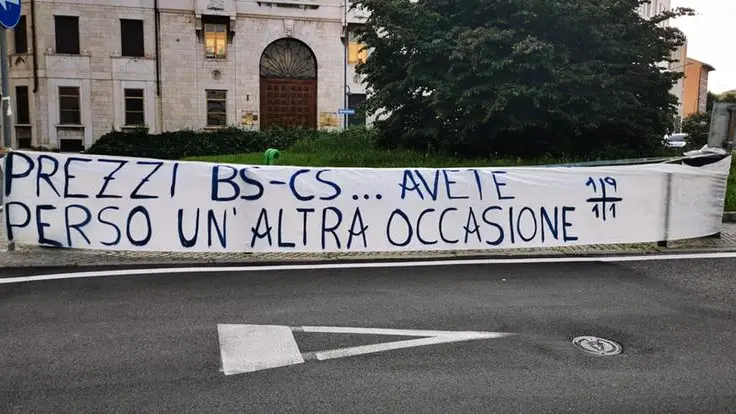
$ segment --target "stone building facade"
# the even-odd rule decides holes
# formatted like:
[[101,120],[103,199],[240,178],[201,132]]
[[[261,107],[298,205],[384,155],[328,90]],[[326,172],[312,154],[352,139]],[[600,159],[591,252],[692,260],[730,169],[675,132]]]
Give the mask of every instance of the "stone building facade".
[[[337,112],[346,105],[357,108],[365,97],[365,89],[354,73],[355,63],[364,56],[357,44],[344,45],[346,29],[365,20],[358,11],[346,11],[342,0],[23,0],[23,16],[18,27],[9,32],[11,94],[14,102],[14,147],[45,147],[73,151],[88,147],[100,136],[112,130],[144,127],[153,132],[183,129],[204,129],[236,126],[255,129],[272,124],[299,125],[310,128],[338,128],[343,126],[343,116]],[[347,117],[349,125],[365,123],[361,117]]]
[[[358,108],[367,95],[364,86],[354,71],[355,64],[366,55],[352,39],[350,27],[366,21],[364,12],[350,10],[349,0],[24,0],[21,22],[9,35],[11,93],[14,104],[13,147],[39,147],[74,151],[89,147],[100,136],[112,130],[144,127],[153,132],[187,129],[211,129],[232,126],[255,129],[275,124],[331,129],[372,122],[359,116],[345,116],[338,113],[341,108]],[[647,18],[670,7],[669,0],[655,0],[651,5],[643,4],[639,12]],[[682,84],[677,84],[672,91],[682,102]]]

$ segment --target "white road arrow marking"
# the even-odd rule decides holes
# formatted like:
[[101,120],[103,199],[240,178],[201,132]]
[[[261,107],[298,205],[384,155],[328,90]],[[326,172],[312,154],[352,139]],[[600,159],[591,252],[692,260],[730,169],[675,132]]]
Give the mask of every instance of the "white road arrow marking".
[[15,5],[19,6],[20,4],[20,0],[0,0],[0,5],[3,9],[7,10],[7,6],[6,3],[14,4]]
[[227,375],[249,372],[303,363],[304,360],[299,350],[292,332],[288,326],[248,325],[226,325],[218,324],[218,330],[222,367],[222,371]]
[[[502,338],[513,334],[494,332],[455,331],[409,330],[342,327],[319,327],[311,326],[293,327],[274,325],[234,325],[218,324],[218,333],[220,344],[222,370],[226,376],[298,364],[313,360],[319,361],[413,347],[482,339]],[[422,338],[305,353],[300,351],[292,332],[386,335],[401,336],[413,336]]]

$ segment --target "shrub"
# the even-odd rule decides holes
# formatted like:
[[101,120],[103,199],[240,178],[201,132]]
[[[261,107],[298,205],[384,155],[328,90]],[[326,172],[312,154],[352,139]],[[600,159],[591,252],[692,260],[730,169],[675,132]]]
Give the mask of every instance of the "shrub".
[[306,141],[316,139],[323,135],[336,135],[335,133],[331,133],[320,131],[301,128],[272,127],[260,133],[262,134],[265,145],[269,147],[283,149],[290,146],[299,141]]
[[182,159],[188,157],[261,152],[269,148],[286,149],[298,142],[300,146],[315,147],[321,151],[327,150],[344,149],[346,145],[373,145],[373,131],[362,128],[350,129],[338,132],[328,132],[296,128],[273,128],[263,131],[248,131],[233,127],[212,131],[203,131],[185,130],[165,132],[160,134],[149,134],[145,130],[123,131],[112,131],[99,138],[86,152],[91,154],[124,156],[163,159]]
[[87,152],[93,154],[126,156],[165,159],[179,159],[191,156],[263,151],[269,146],[277,146],[287,145],[296,138],[298,134],[280,134],[276,132],[265,133],[257,131],[247,131],[236,128],[227,128],[214,131],[201,131],[185,130],[165,132],[160,134],[149,134],[144,131],[133,131],[129,132],[113,131],[104,135],[91,146]]
[[307,153],[340,152],[362,152],[376,149],[376,135],[375,130],[364,128],[351,128],[343,131],[331,133],[321,133],[314,138],[310,139],[299,139],[293,145],[289,146],[289,150],[293,152]]

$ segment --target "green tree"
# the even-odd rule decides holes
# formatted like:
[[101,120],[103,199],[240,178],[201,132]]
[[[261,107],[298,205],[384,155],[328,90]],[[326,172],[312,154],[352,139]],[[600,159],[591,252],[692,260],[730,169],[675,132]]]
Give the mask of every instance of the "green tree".
[[716,96],[714,101],[721,102],[736,103],[736,94],[728,94],[724,96]]
[[690,115],[683,120],[682,128],[682,132],[689,134],[689,146],[692,148],[700,148],[707,144],[708,139],[711,115],[710,111],[705,113],[698,113]]
[[678,29],[656,25],[667,18],[693,13],[690,9],[670,10],[650,21],[640,18],[636,12],[641,0],[417,0],[357,0],[354,4],[371,13],[365,25],[357,31],[370,53],[367,61],[356,69],[364,76],[371,94],[365,105],[367,111],[387,114],[376,124],[386,145],[420,147],[471,155],[497,154],[531,156],[546,154],[585,154],[655,151],[674,116],[676,98],[668,93],[680,74],[661,69],[657,63],[669,61],[672,51],[685,40]]

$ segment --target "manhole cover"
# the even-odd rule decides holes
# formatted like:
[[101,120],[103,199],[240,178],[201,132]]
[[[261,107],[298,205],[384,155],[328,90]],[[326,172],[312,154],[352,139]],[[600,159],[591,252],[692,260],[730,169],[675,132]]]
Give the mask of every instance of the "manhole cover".
[[620,354],[622,351],[622,346],[615,342],[610,340],[591,336],[581,336],[573,339],[573,344],[583,350],[583,351],[598,355],[609,356]]

